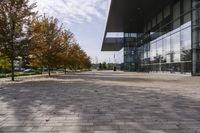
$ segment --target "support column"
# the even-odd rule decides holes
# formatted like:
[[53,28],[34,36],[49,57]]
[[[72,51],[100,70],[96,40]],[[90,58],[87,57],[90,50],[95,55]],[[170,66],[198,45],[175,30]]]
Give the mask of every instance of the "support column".
[[195,76],[200,76],[200,1],[198,0],[192,0],[192,75]]

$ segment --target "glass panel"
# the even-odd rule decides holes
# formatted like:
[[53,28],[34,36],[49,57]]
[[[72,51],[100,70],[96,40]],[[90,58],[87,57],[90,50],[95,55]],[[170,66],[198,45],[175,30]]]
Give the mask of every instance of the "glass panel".
[[176,3],[173,7],[173,20],[175,20],[173,23],[173,29],[175,29],[179,27],[180,25],[180,19],[178,19],[180,16],[180,1]]
[[176,29],[180,27],[180,22],[181,22],[179,18],[178,20],[174,21],[173,24],[173,29]]
[[181,51],[180,48],[181,48],[180,45],[180,32],[178,32],[176,33],[171,35],[171,52],[180,52]]
[[190,50],[191,48],[191,27],[190,27],[186,29],[183,29],[181,32],[181,49],[184,50]]
[[183,0],[183,12],[186,13],[190,11],[191,9],[191,1],[189,0]]
[[148,30],[152,30],[151,29],[152,25],[151,27],[151,22],[149,22],[148,25]]
[[183,50],[181,53],[181,61],[191,61],[192,59],[192,50]]
[[191,42],[191,27],[189,27],[187,28],[182,30],[181,33],[181,61],[190,61],[192,60],[192,56],[190,55],[192,55],[191,50],[192,47]]
[[144,47],[144,59],[145,59],[149,58],[148,51],[149,53],[149,49],[148,46],[149,48],[148,44],[145,44]]
[[163,47],[162,40],[159,40],[157,43],[157,56],[161,58],[163,58]]
[[168,17],[170,14],[170,6],[168,4],[168,6],[164,8],[164,18]]
[[175,4],[174,3],[173,10],[173,19],[178,19],[176,18],[180,17],[180,1],[178,2]]
[[170,43],[170,36],[167,37],[163,39],[163,40],[164,54],[166,62],[169,63],[171,62],[170,57],[171,48]]
[[191,13],[189,13],[183,16],[183,23],[186,23],[191,20]]
[[155,60],[157,54],[156,47],[156,43],[152,43],[151,46],[151,60],[154,64]]
[[157,17],[157,23],[160,23],[162,20],[163,19],[162,12],[160,12]]
[[152,27],[156,26],[157,22],[156,24],[156,17],[154,17],[152,21]]
[[173,61],[176,62],[180,62],[181,58],[180,52],[176,52],[174,55],[174,57]]
[[[190,27],[191,28],[191,19],[189,22],[185,23],[182,25],[181,24],[181,29],[184,29]],[[192,29],[190,29],[190,30],[191,30]]]
[[180,52],[180,32],[178,32],[176,33],[171,35],[171,50],[170,54],[171,62],[177,62],[178,59],[176,58],[178,57],[177,52]]
[[192,68],[191,65],[192,67],[192,63],[190,62],[184,62],[182,63],[181,64],[181,72],[183,73],[187,73],[191,72]]

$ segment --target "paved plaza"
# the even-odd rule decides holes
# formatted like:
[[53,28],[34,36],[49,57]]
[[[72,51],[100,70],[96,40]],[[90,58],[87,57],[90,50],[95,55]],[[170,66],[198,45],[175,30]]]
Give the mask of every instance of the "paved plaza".
[[18,78],[16,82],[10,82],[8,79],[0,80],[0,132],[25,132],[38,132],[43,133],[47,132],[58,133],[200,133],[200,77],[192,77],[185,75],[153,74],[134,73],[114,72],[88,72],[84,73],[80,73],[54,76],[50,78],[46,76],[39,76]]

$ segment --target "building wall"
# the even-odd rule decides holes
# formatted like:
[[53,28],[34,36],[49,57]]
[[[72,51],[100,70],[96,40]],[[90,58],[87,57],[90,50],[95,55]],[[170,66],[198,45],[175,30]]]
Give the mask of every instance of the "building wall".
[[[159,11],[151,20],[147,20],[144,29],[144,33],[125,33],[124,58],[124,63],[127,64],[127,70],[140,71],[158,71],[176,73],[191,73],[196,74],[200,73],[199,67],[200,61],[200,32],[199,28],[200,22],[199,0],[179,0],[175,2],[165,6],[162,11]],[[135,34],[137,36],[130,36]],[[129,39],[133,37],[132,41]]]

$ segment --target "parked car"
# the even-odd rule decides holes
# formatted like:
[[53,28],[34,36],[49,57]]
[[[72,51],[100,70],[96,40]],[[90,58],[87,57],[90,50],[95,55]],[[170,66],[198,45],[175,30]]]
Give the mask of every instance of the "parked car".
[[26,69],[22,72],[33,72],[33,69]]
[[56,70],[60,71],[65,71],[65,69],[63,68],[60,68]]

